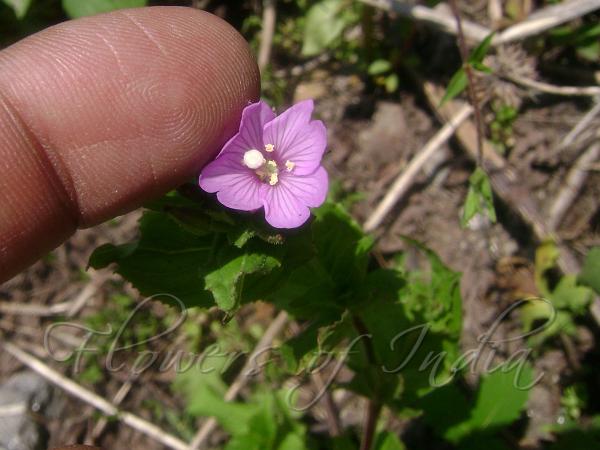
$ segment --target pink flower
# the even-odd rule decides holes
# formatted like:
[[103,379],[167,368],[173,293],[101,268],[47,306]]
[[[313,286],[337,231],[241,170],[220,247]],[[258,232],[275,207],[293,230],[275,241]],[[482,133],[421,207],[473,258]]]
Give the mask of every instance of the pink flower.
[[228,141],[215,160],[207,165],[200,174],[199,185],[205,191],[217,194],[218,200],[227,207],[245,211],[252,211],[264,207],[266,221],[275,228],[295,228],[306,222],[310,216],[309,207],[318,207],[324,202],[328,188],[328,174],[320,164],[327,142],[325,125],[320,121],[310,119],[314,107],[312,99],[297,103],[277,117],[266,103],[262,101],[247,106],[243,112],[239,132]]

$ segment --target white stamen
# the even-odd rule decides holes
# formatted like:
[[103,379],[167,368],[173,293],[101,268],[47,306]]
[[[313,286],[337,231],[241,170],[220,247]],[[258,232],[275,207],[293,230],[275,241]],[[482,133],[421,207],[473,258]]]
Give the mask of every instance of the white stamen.
[[266,144],[265,147],[265,151],[269,153],[274,151],[274,144]]
[[290,172],[294,169],[295,166],[295,163],[289,160],[288,159],[285,163],[286,169],[289,173]]
[[277,173],[273,173],[270,176],[269,183],[272,187],[273,186],[278,183],[278,175]]
[[252,149],[245,152],[243,159],[243,164],[247,167],[254,170],[259,168],[263,166],[266,161],[261,152],[255,149]]

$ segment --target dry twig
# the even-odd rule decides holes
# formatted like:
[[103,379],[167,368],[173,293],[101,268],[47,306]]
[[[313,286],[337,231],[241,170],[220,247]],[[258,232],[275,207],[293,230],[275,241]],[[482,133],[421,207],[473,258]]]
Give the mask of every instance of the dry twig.
[[[454,34],[458,34],[458,29],[455,19],[451,16],[437,9],[430,8],[420,5],[411,4],[394,0],[360,0],[361,2],[389,12],[393,12],[402,16],[408,17],[417,21],[427,23],[437,27],[448,33]],[[482,41],[492,31],[485,27],[470,21],[463,21],[462,25],[465,37],[471,41],[478,42]]]
[[94,393],[88,390],[51,368],[43,362],[9,342],[4,342],[2,345],[5,351],[13,356],[22,363],[55,385],[82,401],[92,406],[108,416],[117,416],[121,422],[171,449],[178,450],[190,450],[187,444],[176,437],[171,435],[153,424],[129,412],[120,411],[116,406]]
[[260,46],[258,54],[258,66],[261,72],[262,72],[270,60],[271,53],[276,21],[276,0],[263,0],[262,30],[260,41]]
[[[532,14],[525,20],[509,27],[495,36],[492,42],[494,46],[516,41],[542,33],[556,26],[583,16],[595,10],[600,8],[600,0],[571,0],[557,5],[553,5],[543,8]],[[416,21],[427,23],[437,27],[448,33],[457,35],[458,31],[456,24],[451,16],[438,9],[434,9],[397,0],[359,0],[369,5],[410,18]],[[470,21],[463,21],[464,36],[470,41],[479,42],[491,33],[491,29]]]
[[422,150],[417,153],[405,169],[401,172],[384,197],[377,206],[364,225],[364,230],[369,233],[379,226],[385,217],[398,201],[403,197],[413,184],[416,176],[427,162],[437,150],[449,140],[456,130],[473,112],[473,108],[469,105],[464,105],[427,143]]
[[553,231],[557,229],[569,208],[572,206],[577,196],[585,182],[589,173],[589,166],[597,160],[600,156],[600,142],[594,142],[577,160],[568,173],[564,183],[550,209],[548,224],[549,229]]
[[109,277],[92,272],[91,279],[75,298],[59,303],[49,305],[41,304],[30,304],[10,302],[0,302],[0,312],[5,314],[35,316],[45,316],[66,315],[69,317],[76,315],[95,294],[102,285]]
[[496,36],[493,41],[493,45],[498,45],[521,40],[525,38],[540,34],[554,27],[583,16],[595,10],[600,8],[600,0],[569,0],[556,5],[551,5],[541,9],[530,15],[527,19],[508,28]]
[[561,141],[558,147],[559,150],[563,149],[571,145],[575,142],[577,138],[590,124],[594,120],[596,116],[600,114],[600,96],[596,100],[595,104],[579,121],[571,130]]
[[591,96],[593,97],[600,96],[600,86],[558,86],[512,74],[503,74],[500,76],[524,87],[528,88],[547,94],[563,96]]

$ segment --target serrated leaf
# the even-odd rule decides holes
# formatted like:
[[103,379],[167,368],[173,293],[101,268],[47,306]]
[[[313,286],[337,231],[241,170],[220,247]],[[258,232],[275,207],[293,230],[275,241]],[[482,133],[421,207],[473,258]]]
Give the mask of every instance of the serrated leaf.
[[[254,240],[240,249],[230,242],[227,234],[230,230],[219,232],[213,231],[204,233],[197,230],[190,231],[190,226],[182,226],[181,221],[170,214],[154,211],[146,211],[140,222],[140,240],[120,246],[108,245],[97,248],[90,258],[90,265],[95,268],[102,268],[114,263],[116,272],[132,283],[143,295],[150,296],[164,294],[176,297],[188,307],[197,306],[211,306],[215,301],[222,308],[228,311],[234,309],[241,300],[243,283],[250,277],[258,277],[272,271],[280,266],[279,256],[283,250],[282,246],[273,245],[261,240]],[[248,292],[257,295],[260,291],[260,283],[253,282]]]
[[596,293],[600,295],[600,247],[595,247],[590,250],[586,256],[582,270],[578,278],[579,283],[586,285],[593,289]]
[[18,19],[23,19],[27,13],[31,4],[31,0],[1,0],[6,4],[13,9],[15,14]]
[[107,245],[99,248],[91,255],[90,264],[95,268],[101,268],[110,263],[116,263],[116,272],[132,283],[143,295],[150,296],[158,294],[166,294],[175,296],[187,306],[210,306],[212,302],[211,296],[204,288],[199,267],[213,258],[216,243],[212,236],[199,236],[189,233],[166,215],[150,211],[144,214],[140,222],[141,239],[137,242],[118,246]]
[[71,18],[76,18],[98,14],[108,12],[119,9],[129,8],[142,7],[147,5],[147,0],[62,0],[63,8]]
[[448,101],[454,98],[465,90],[468,85],[468,80],[466,72],[464,68],[460,68],[453,76],[450,81],[446,89],[444,96],[440,102],[440,106],[444,105]]
[[230,312],[237,308],[240,302],[243,283],[245,276],[253,273],[267,273],[281,265],[280,261],[272,256],[261,254],[251,254],[245,253],[234,258],[220,267],[216,270],[209,273],[205,276],[205,283],[206,289],[212,293],[218,306],[225,311]]
[[304,33],[302,52],[303,56],[313,56],[319,54],[339,37],[347,24],[345,17],[342,13],[343,4],[343,0],[323,0],[313,5],[306,14],[306,21]]
[[319,260],[338,288],[349,285],[358,285],[365,276],[370,252],[374,242],[372,237],[364,234],[361,228],[339,204],[327,203],[320,208],[314,211],[315,219],[312,225],[313,240],[318,254]]

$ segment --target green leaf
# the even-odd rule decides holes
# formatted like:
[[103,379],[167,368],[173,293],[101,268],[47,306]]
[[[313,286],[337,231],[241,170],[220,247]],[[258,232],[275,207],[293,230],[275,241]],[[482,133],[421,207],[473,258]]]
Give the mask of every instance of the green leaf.
[[535,255],[535,271],[534,275],[536,286],[540,292],[544,297],[550,297],[551,293],[551,289],[549,285],[548,274],[550,271],[556,267],[557,262],[559,255],[559,251],[554,241],[550,240],[546,240],[537,247]]
[[372,237],[364,234],[361,228],[343,208],[338,204],[328,202],[320,208],[314,211],[315,220],[312,226],[313,241],[320,261],[325,269],[330,275],[336,286],[342,288],[349,285],[359,285],[366,275],[366,271],[369,258],[369,254],[374,242]]
[[593,289],[596,293],[600,295],[600,247],[595,247],[590,250],[586,256],[582,270],[578,278],[579,283],[586,285]]
[[18,19],[23,19],[27,13],[31,4],[31,0],[1,0],[6,4],[13,9],[15,14]]
[[146,211],[140,222],[140,239],[135,242],[117,246],[109,244],[98,248],[90,257],[90,265],[97,269],[116,263],[115,271],[131,282],[143,295],[151,296],[159,294],[176,297],[188,307],[197,306],[210,306],[215,302],[226,311],[234,310],[242,300],[243,287],[249,284],[248,295],[257,295],[250,300],[258,299],[261,283],[257,283],[262,277],[280,267],[283,247],[257,239],[247,242],[242,249],[235,245],[239,239],[232,244],[229,234],[244,224],[233,224],[219,233],[213,223],[199,217],[197,221],[191,221],[193,215],[190,211],[185,227],[181,221],[181,216],[176,217],[171,214],[155,211]]
[[581,58],[591,62],[597,62],[600,58],[600,42],[593,42],[588,44],[578,46],[576,50],[578,56]]
[[446,89],[446,91],[441,101],[440,102],[440,106],[444,105],[448,101],[454,98],[465,90],[468,84],[468,80],[466,72],[464,68],[460,68],[453,76],[450,81]]
[[405,450],[405,446],[400,440],[397,435],[389,432],[381,432],[377,437],[375,442],[374,449],[377,450]]
[[480,62],[474,62],[472,63],[471,63],[473,68],[478,71],[490,74],[493,72],[492,68],[491,68]]
[[[520,417],[528,399],[530,385],[533,380],[533,372],[530,366],[524,362],[520,365],[513,362],[510,366],[506,363],[494,369],[492,373],[481,377],[476,399],[471,405],[455,385],[448,385],[433,391],[422,399],[420,405],[424,411],[424,419],[439,435],[462,448],[476,437],[481,442],[490,440],[491,436],[506,426],[510,425]],[[448,414],[448,405],[452,405],[452,414]]]
[[520,417],[522,411],[526,405],[529,394],[530,385],[533,380],[533,372],[532,367],[526,364],[522,366],[516,365],[512,367],[505,365],[498,370],[482,378],[475,405],[471,412],[471,417],[470,421],[471,427],[480,431],[488,429],[494,430],[511,424]]
[[149,296],[164,294],[175,296],[187,306],[210,306],[212,302],[211,296],[204,288],[201,273],[208,261],[213,260],[218,242],[211,236],[197,236],[186,231],[167,215],[151,211],[144,214],[140,222],[141,239],[137,242],[116,246],[110,244],[98,248],[90,257],[90,265],[97,269],[104,267],[110,263],[117,263],[115,271],[128,280],[144,295]]
[[593,296],[593,292],[587,287],[577,285],[577,280],[575,276],[571,275],[566,275],[562,277],[550,296],[552,303],[555,308],[568,310],[577,315],[581,315],[585,313]]
[[148,0],[62,0],[63,8],[71,18],[76,18],[108,12],[119,9],[141,7],[146,6]]
[[472,51],[469,57],[468,62],[471,64],[478,63],[482,63],[484,58],[488,52],[495,34],[496,33],[492,32]]
[[478,213],[487,215],[492,222],[496,222],[497,219],[493,201],[493,194],[490,181],[484,170],[478,167],[474,172],[469,179],[469,189],[465,203],[461,223],[463,227],[466,227],[471,219]]
[[385,84],[386,92],[391,93],[395,92],[398,89],[399,81],[398,75],[394,73],[387,76],[385,80]]
[[342,13],[343,5],[343,0],[323,0],[312,6],[307,13],[304,34],[302,53],[305,56],[313,56],[319,54],[337,39],[342,33],[347,24],[346,16]]
[[374,61],[369,65],[368,70],[368,75],[379,75],[384,73],[390,71],[392,67],[391,63],[387,60],[379,59]]
[[254,273],[267,273],[281,265],[280,261],[272,256],[261,254],[248,254],[246,253],[234,258],[216,270],[206,275],[205,280],[206,289],[212,293],[218,306],[225,311],[231,311],[235,309],[239,306],[244,278],[246,275]]

